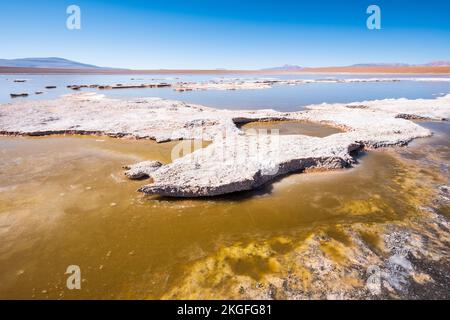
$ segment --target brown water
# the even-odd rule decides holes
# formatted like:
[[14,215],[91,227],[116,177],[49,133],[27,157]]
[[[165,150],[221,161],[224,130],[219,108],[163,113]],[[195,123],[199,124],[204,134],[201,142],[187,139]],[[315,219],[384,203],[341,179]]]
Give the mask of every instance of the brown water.
[[[443,182],[443,175],[431,167],[423,168],[410,162],[424,163],[419,147],[408,150],[408,160],[402,160],[396,151],[375,151],[360,158],[360,164],[353,169],[333,172],[292,175],[256,191],[218,198],[191,200],[174,200],[145,196],[135,191],[146,181],[129,181],[124,178],[121,166],[146,159],[170,162],[170,152],[176,142],[157,144],[150,141],[116,140],[108,138],[88,137],[11,138],[2,137],[0,143],[0,298],[160,298],[223,297],[225,292],[239,281],[263,282],[265,277],[282,272],[281,258],[300,245],[305,238],[319,230],[329,233],[340,245],[323,244],[323,251],[337,261],[342,260],[348,241],[347,236],[340,231],[339,225],[362,223],[369,225],[389,221],[397,221],[417,213],[419,206],[426,203],[433,192],[430,185]],[[68,265],[80,265],[82,277],[82,289],[70,291],[65,286],[67,277],[64,273]],[[374,247],[378,246],[376,233],[367,232],[364,236]],[[448,156],[448,140],[431,148],[441,148],[442,154]],[[226,295],[239,298],[241,292],[233,291]],[[297,272],[306,272],[297,264]]]
[[243,130],[249,134],[258,133],[258,134],[265,133],[271,133],[271,130],[278,130],[278,134],[283,135],[304,135],[318,137],[325,137],[337,133],[344,132],[337,128],[330,126],[323,125],[315,123],[303,121],[268,121],[266,122],[252,122],[245,124],[241,126],[241,130]]

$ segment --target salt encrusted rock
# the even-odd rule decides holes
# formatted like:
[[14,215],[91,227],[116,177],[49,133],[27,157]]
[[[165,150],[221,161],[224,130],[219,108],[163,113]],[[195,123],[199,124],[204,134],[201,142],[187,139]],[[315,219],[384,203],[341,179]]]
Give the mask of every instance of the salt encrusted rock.
[[203,82],[205,83],[200,82],[184,83],[177,84],[174,88],[175,91],[180,91],[205,90],[245,90],[266,89],[271,88],[271,85],[268,83],[252,81],[239,81],[235,82]]
[[190,82],[180,81],[171,83],[163,82],[156,83],[110,84],[99,85],[93,84],[68,85],[67,88],[74,90],[79,90],[83,88],[96,88],[100,90],[123,89],[132,89],[173,87],[173,90],[181,92],[197,90],[247,90],[266,89],[271,88],[275,85],[286,85],[290,86],[314,83],[354,83],[387,82],[412,81],[429,82],[446,82],[450,81],[448,78],[433,78],[429,77],[409,78],[365,78],[343,79],[328,78],[322,79],[298,79],[252,78],[248,79],[240,78],[222,78],[199,82]]
[[[186,139],[199,139],[213,141],[208,147],[196,151],[148,173],[154,179],[152,184],[143,187],[139,190],[146,193],[178,197],[212,196],[256,188],[281,175],[310,168],[334,169],[349,166],[354,162],[352,153],[362,148],[374,148],[408,144],[412,139],[431,135],[430,131],[405,118],[425,118],[437,120],[450,118],[450,94],[434,99],[391,99],[357,102],[349,104],[324,104],[307,106],[302,112],[279,112],[272,110],[220,110],[192,104],[155,98],[140,99],[131,101],[108,99],[101,95],[90,93],[66,95],[60,99],[45,101],[23,101],[1,105],[0,134],[41,135],[56,133],[104,134],[117,137],[130,136],[164,141]],[[294,135],[273,136],[268,134],[263,137],[245,135],[235,124],[251,121],[281,120],[307,121],[340,127],[346,131],[322,138]],[[154,166],[142,166],[152,171]]]
[[361,146],[342,135],[338,135],[329,139],[310,137],[299,135],[283,136],[283,140],[276,136],[267,135],[256,140],[249,136],[240,136],[217,141],[204,149],[198,150],[191,154],[162,167],[151,176],[155,182],[138,190],[148,194],[157,194],[167,196],[187,197],[212,196],[253,189],[258,187],[278,176],[308,168],[317,168],[336,169],[348,166],[354,162],[348,151]]
[[139,163],[125,166],[123,168],[127,170],[125,173],[126,176],[131,179],[140,179],[149,178],[153,172],[154,173],[157,170],[162,166],[162,163],[158,161],[144,161]]
[[21,97],[26,97],[30,94],[26,93],[10,93],[10,97],[12,98]]
[[439,195],[438,202],[442,204],[442,205],[446,205],[450,203],[450,186],[443,185],[439,187]]
[[392,82],[409,81],[432,82],[446,82],[450,81],[448,78],[428,78],[424,77],[414,78],[384,78],[365,78],[343,79],[336,79],[332,78],[324,79],[266,79],[262,78],[244,79],[237,78],[237,79],[230,78],[219,79],[200,82],[178,82],[173,84],[173,89],[180,92],[198,90],[247,90],[266,89],[271,88],[275,85],[287,85],[291,86],[296,85],[301,85],[313,83],[349,83]]

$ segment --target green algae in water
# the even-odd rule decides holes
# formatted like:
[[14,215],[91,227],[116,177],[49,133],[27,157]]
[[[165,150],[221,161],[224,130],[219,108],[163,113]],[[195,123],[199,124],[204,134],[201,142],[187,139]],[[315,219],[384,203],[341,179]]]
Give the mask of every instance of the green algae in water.
[[[0,298],[152,298],[173,297],[184,298],[206,296],[220,298],[213,292],[239,297],[239,289],[227,294],[227,289],[247,280],[251,283],[264,282],[267,277],[292,272],[299,278],[299,287],[308,287],[309,272],[294,260],[306,238],[312,234],[324,231],[333,240],[324,249],[338,260],[345,259],[345,248],[352,245],[339,226],[364,223],[374,224],[401,220],[418,213],[417,206],[425,204],[432,194],[428,172],[402,162],[393,152],[375,151],[360,159],[360,164],[353,169],[333,172],[292,175],[271,184],[261,191],[204,200],[171,200],[146,197],[136,191],[145,181],[129,181],[124,176],[121,166],[149,159],[170,163],[170,151],[177,142],[158,144],[151,141],[119,140],[101,137],[53,137],[49,138],[0,138]],[[80,265],[82,272],[82,291],[67,291],[65,270],[71,264]],[[339,246],[338,254],[331,252]]]
[[377,252],[381,252],[382,250],[382,241],[379,235],[375,233],[367,231],[360,231],[359,234],[362,239],[365,243],[372,251]]
[[335,240],[339,242],[340,242],[346,246],[351,246],[352,242],[351,237],[343,231],[341,227],[337,225],[336,226],[330,227],[326,230],[326,234]]

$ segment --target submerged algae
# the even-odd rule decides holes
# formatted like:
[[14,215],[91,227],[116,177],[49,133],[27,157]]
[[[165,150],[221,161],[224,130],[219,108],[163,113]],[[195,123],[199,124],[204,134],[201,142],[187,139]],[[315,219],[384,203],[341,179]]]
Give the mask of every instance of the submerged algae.
[[[150,158],[168,164],[173,143],[159,144],[150,141],[118,140],[101,137],[55,138],[1,138],[0,187],[0,296],[6,298],[333,298],[420,297],[431,292],[425,289],[433,285],[434,294],[443,297],[443,288],[448,282],[442,272],[448,265],[449,224],[433,210],[433,199],[438,195],[435,184],[448,184],[446,175],[436,176],[441,167],[443,153],[430,152],[443,147],[448,139],[425,150],[422,146],[405,149],[375,151],[359,159],[360,164],[350,171],[343,171],[292,175],[258,191],[206,200],[171,200],[134,193],[139,183],[125,179],[120,166]],[[77,292],[66,290],[64,272],[69,264],[79,264],[82,271],[82,290]],[[383,276],[381,295],[373,294],[366,286],[369,266],[377,266]],[[393,256],[403,250],[408,253],[406,258],[414,267],[414,271],[399,275],[392,271]],[[428,164],[428,170],[423,170],[423,163]],[[427,268],[438,264],[440,269]]]

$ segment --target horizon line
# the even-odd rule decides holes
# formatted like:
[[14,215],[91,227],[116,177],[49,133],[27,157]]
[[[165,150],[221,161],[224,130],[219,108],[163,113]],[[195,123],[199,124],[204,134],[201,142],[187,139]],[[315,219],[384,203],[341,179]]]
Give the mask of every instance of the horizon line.
[[113,68],[51,68],[29,67],[16,67],[0,66],[0,74],[93,74],[103,74],[107,75],[122,74],[180,74],[184,73],[201,74],[230,74],[234,73],[265,74],[291,74],[314,73],[395,73],[399,74],[403,73],[407,74],[416,73],[443,74],[450,74],[450,66],[434,66],[418,65],[396,66],[354,66],[339,66],[317,67],[302,67],[298,69],[291,70],[281,69],[216,69],[135,69]]

